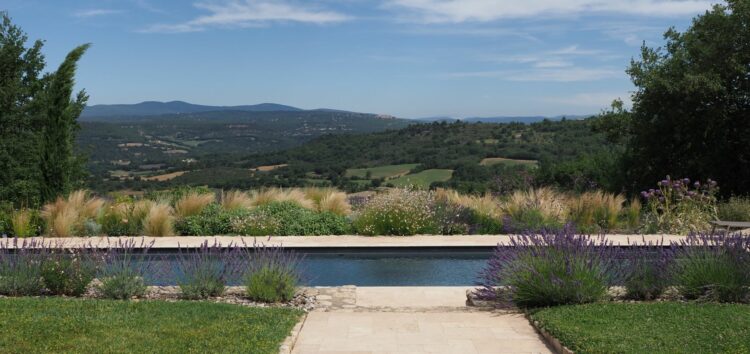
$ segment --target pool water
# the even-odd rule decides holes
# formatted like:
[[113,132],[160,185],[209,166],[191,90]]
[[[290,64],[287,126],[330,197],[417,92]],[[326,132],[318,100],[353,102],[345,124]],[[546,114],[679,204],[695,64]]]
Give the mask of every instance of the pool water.
[[[301,250],[295,252],[302,257],[300,265],[303,274],[304,285],[313,286],[337,286],[346,285],[369,286],[470,286],[475,285],[478,274],[486,264],[492,253],[492,248],[480,249],[418,249],[354,250],[350,249],[336,250],[329,249]],[[160,252],[146,257],[149,262],[160,263],[153,268],[164,270],[176,269],[176,253],[168,252]],[[158,276],[150,277],[149,282],[156,285],[174,285],[177,281],[173,271],[161,271]],[[237,285],[239,279],[229,282]]]

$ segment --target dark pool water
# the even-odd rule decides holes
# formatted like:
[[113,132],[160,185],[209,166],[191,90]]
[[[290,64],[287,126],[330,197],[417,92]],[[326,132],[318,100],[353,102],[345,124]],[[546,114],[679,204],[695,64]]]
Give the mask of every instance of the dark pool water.
[[[393,250],[302,250],[295,252],[303,258],[300,265],[303,272],[305,285],[314,286],[335,286],[346,285],[369,286],[470,286],[475,284],[477,275],[484,266],[492,253],[491,249]],[[175,273],[168,270],[176,268],[175,253],[161,252],[146,258],[148,261],[158,263],[154,268],[163,270],[158,275],[149,279],[150,283],[161,285],[173,284],[177,282]]]

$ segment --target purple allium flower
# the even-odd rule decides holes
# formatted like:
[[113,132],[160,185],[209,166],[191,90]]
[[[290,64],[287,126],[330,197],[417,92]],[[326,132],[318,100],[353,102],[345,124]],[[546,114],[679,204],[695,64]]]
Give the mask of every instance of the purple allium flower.
[[697,190],[698,187],[699,189],[701,185],[699,181],[695,181],[697,182],[694,182],[694,186]]

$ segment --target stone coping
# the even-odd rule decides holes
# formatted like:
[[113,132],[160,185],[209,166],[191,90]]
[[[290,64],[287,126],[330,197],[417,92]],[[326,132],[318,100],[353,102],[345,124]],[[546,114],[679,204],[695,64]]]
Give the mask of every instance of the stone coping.
[[[260,244],[304,249],[327,248],[379,248],[424,247],[493,247],[499,244],[508,246],[511,235],[454,235],[450,236],[430,235],[402,236],[360,236],[344,235],[342,236],[281,236],[259,237],[221,236],[185,236],[163,237],[89,237],[47,238],[37,237],[18,240],[19,244],[26,240],[34,239],[40,241],[49,242],[60,247],[74,247],[88,245],[101,248],[112,247],[117,245],[119,241],[134,240],[137,245],[143,242],[147,244],[153,242],[153,249],[198,248],[205,240],[212,244],[216,241],[223,245],[235,244],[251,246],[255,243]],[[675,235],[612,235],[604,235],[606,241],[620,246],[637,245],[663,242],[667,244],[672,241],[678,242],[685,239],[685,236]],[[6,239],[9,247],[13,247],[13,239]]]

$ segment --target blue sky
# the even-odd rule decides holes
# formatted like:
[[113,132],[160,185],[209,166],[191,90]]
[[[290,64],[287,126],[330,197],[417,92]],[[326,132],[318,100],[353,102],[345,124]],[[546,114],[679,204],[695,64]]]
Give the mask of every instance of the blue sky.
[[3,0],[0,6],[34,39],[46,39],[45,53],[51,66],[56,67],[69,49],[86,42],[94,44],[79,66],[78,85],[91,95],[90,104],[115,103],[134,103],[146,100],[182,100],[202,104],[229,105],[274,102],[305,108],[333,108],[395,115],[401,117],[587,114],[598,112],[618,96],[626,100],[633,87],[624,71],[644,40],[650,46],[662,45],[662,34],[670,25],[684,30],[694,16],[708,10],[714,1],[692,0],[212,0],[185,1],[169,0]]

